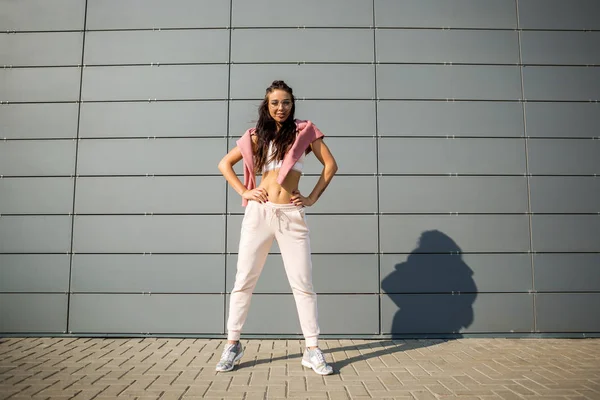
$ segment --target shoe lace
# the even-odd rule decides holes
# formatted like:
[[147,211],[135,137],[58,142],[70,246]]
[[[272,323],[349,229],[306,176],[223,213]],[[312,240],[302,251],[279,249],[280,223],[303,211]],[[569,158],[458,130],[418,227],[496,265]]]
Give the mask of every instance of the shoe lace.
[[227,346],[226,346],[222,353],[220,361],[225,362],[225,361],[230,362],[235,358],[235,352],[232,350],[235,349],[236,344],[231,344]]
[[317,361],[319,365],[326,365],[326,363],[324,355],[321,350],[317,348],[318,349],[315,349],[313,354]]

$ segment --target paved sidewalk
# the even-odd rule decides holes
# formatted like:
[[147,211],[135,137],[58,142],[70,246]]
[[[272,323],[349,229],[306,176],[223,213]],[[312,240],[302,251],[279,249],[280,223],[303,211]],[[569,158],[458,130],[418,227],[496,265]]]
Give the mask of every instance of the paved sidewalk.
[[302,342],[298,340],[241,340],[247,349],[241,364],[231,373],[215,373],[214,367],[220,355],[223,341],[203,339],[0,338],[0,399],[159,399],[163,400],[186,399],[371,399],[498,399],[559,400],[600,399],[600,339],[479,339],[441,340],[321,340],[321,346],[337,371],[333,376],[321,377],[300,365]]

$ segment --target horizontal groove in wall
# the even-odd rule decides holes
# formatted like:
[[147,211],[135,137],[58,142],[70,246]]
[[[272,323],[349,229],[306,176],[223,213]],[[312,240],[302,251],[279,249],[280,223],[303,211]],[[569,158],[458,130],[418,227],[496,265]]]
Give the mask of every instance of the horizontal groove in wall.
[[[600,100],[571,100],[541,99],[537,100],[533,99],[470,99],[462,98],[458,99],[450,98],[378,98],[372,97],[356,98],[304,97],[296,96],[296,102],[299,103],[306,101],[332,101],[330,102],[356,101],[398,102],[399,101],[413,102],[455,103],[470,103],[474,102],[487,103],[574,103],[588,103],[599,104]],[[262,98],[251,98],[239,97],[233,98],[212,98],[158,99],[151,98],[147,99],[109,100],[89,100],[75,101],[69,100],[47,101],[4,101],[0,102],[0,107],[4,105],[19,104],[72,104],[119,103],[139,103],[206,102],[243,102],[254,101],[259,102],[263,100]]]
[[[508,291],[504,292],[498,291],[470,291],[424,292],[382,292],[381,294],[378,292],[324,292],[316,291],[317,295],[339,296],[354,295],[379,295],[384,296],[392,294],[417,295],[446,295],[450,294],[455,295],[482,294],[533,294],[540,293],[561,294],[565,293],[572,294],[595,294],[600,293],[600,291],[556,291],[550,292],[514,291]],[[86,292],[82,291],[62,292],[39,292],[33,291],[11,292],[4,292],[0,291],[0,294],[56,294],[97,295],[112,295],[116,294],[123,295],[137,295],[141,296],[162,295],[230,295],[231,291],[223,292],[173,292],[151,291],[140,292],[124,291],[121,292],[117,291],[107,292],[101,291],[92,291]],[[254,295],[268,295],[293,296],[293,292],[256,292],[255,290]]]
[[[592,177],[596,178],[600,177],[600,174],[465,174],[453,172],[438,174],[414,174],[368,173],[349,174],[337,173],[336,176],[413,176],[461,177],[465,176],[480,177],[500,177],[523,176],[567,177]],[[78,176],[70,175],[0,175],[0,179],[33,178],[135,178],[172,177],[186,177],[223,176],[220,174],[172,174],[168,175],[164,174],[149,174],[129,175],[76,175]],[[301,176],[320,176],[320,174],[305,174]]]
[[363,26],[279,26],[225,26],[191,27],[177,27],[127,28],[61,30],[15,30],[11,29],[3,32],[8,34],[35,33],[59,33],[106,32],[121,32],[144,31],[152,32],[169,31],[204,30],[251,30],[255,29],[268,30],[276,30],[280,29],[291,30],[317,30],[321,29],[334,30],[414,30],[471,31],[495,31],[518,32],[600,32],[600,29],[554,29],[532,28],[486,28],[464,27],[447,27],[431,26],[427,27],[417,26],[395,26],[385,25]]
[[[532,295],[537,294],[600,294],[600,291],[545,291],[540,291],[473,291],[467,292],[459,291],[437,292],[382,292],[381,294],[377,292],[324,292],[316,291],[317,295],[337,296],[358,295],[372,295],[383,296],[399,294],[406,295],[422,295],[426,296],[433,295],[458,295],[481,294],[528,294]],[[223,292],[173,292],[151,291],[140,292],[124,291],[102,292],[96,291],[82,292],[84,291],[62,292],[58,291],[54,292],[44,291],[22,291],[16,292],[4,291],[0,291],[0,294],[4,294],[8,295],[15,294],[60,294],[67,295],[71,294],[82,295],[137,295],[141,296],[162,295],[230,295],[231,291]],[[255,295],[275,295],[292,296],[293,292],[254,292]]]
[[[450,255],[454,256],[465,255],[508,255],[531,254],[541,255],[542,254],[600,254],[600,251],[574,251],[570,252],[560,251],[534,251],[516,252],[512,251],[502,252],[492,252],[459,251],[455,252],[421,252],[417,253],[411,252],[364,252],[344,253],[334,252],[330,253],[316,252],[310,253],[313,255],[326,255],[330,256],[341,255],[407,255],[415,254],[424,255],[430,254],[441,255]],[[175,252],[171,253],[155,252],[138,252],[122,253],[108,252],[104,253],[92,252],[0,252],[1,255],[142,255],[146,256],[159,255],[237,255],[237,252],[217,252],[213,253],[201,252],[193,252],[187,253]],[[278,255],[281,253],[268,253],[271,255]]]
[[[468,338],[533,338],[537,339],[546,338],[595,338],[600,337],[600,333],[588,332],[525,332],[515,333],[500,331],[501,332],[447,333],[443,334],[423,333],[397,334],[320,334],[320,339],[325,340],[351,339],[370,340],[393,340],[420,339],[445,341],[449,339]],[[18,343],[26,338],[34,338],[51,336],[57,338],[67,338],[75,340],[82,338],[121,338],[126,337],[129,341],[138,338],[172,338],[181,339],[185,338],[196,339],[203,339],[226,338],[226,333],[203,333],[199,334],[181,333],[165,333],[155,332],[151,333],[137,332],[130,333],[80,332],[29,332],[13,333],[9,332],[3,333],[3,337],[16,339]],[[283,340],[287,339],[302,340],[302,334],[252,334],[242,333],[242,340],[250,339]]]
[[[407,216],[419,215],[422,216],[461,216],[470,215],[489,216],[540,215],[547,215],[554,216],[558,215],[565,216],[600,216],[600,211],[596,212],[563,213],[539,212],[506,212],[502,213],[486,212],[389,212],[350,212],[344,213],[322,212],[314,212],[308,211],[307,215],[324,216],[386,216],[390,215]],[[182,212],[178,213],[158,212],[150,212],[126,213],[25,213],[6,213],[0,214],[0,218],[3,216],[20,217],[41,216],[69,216],[73,215],[78,216],[221,216],[244,216],[243,212],[208,213]]]
[[[424,66],[506,66],[529,67],[586,67],[595,68],[600,67],[600,64],[571,64],[529,63],[484,63],[446,62],[392,62],[370,61],[348,61],[342,62],[336,61],[332,62],[322,61],[305,61],[300,59],[295,61],[248,62],[204,62],[182,63],[155,62],[147,63],[92,64],[84,64],[82,68],[99,68],[122,67],[154,67],[158,68],[172,66],[234,65],[341,65],[401,65]],[[3,70],[18,69],[68,68],[80,68],[82,64],[67,64],[63,65],[6,65]]]
[[0,294],[62,294],[67,295],[70,293],[66,291],[0,291]]
[[[577,136],[573,137],[565,136],[487,136],[480,136],[453,134],[425,135],[394,135],[390,134],[382,135],[364,134],[366,135],[325,135],[325,139],[331,138],[338,139],[345,139],[363,138],[367,139],[378,138],[432,139],[522,139],[527,138],[533,140],[600,140],[600,136]],[[33,137],[25,138],[3,138],[3,141],[68,141],[75,140],[82,141],[105,140],[152,140],[159,139],[163,140],[176,139],[237,139],[241,136],[240,135],[223,135],[187,136],[161,136],[157,135],[149,136],[93,136],[76,138],[74,137],[43,137],[37,138]]]
[[[540,99],[474,99],[462,98],[458,99],[454,98],[430,98],[426,99],[420,98],[348,98],[330,98],[296,97],[296,101],[333,101],[337,102],[346,101],[367,101],[390,102],[395,101],[418,102],[447,102],[451,103],[460,102],[473,102],[510,103],[593,103],[595,104],[600,103],[600,94],[599,99],[595,100],[591,99],[585,100],[553,99],[554,100]],[[73,103],[77,104],[96,103],[144,103],[167,102],[179,102],[183,101],[190,102],[196,102],[203,101],[207,102],[226,101],[263,101],[259,98],[227,98],[167,99],[150,98],[152,99],[116,100],[67,101],[3,101],[0,105],[23,104],[54,104]]]

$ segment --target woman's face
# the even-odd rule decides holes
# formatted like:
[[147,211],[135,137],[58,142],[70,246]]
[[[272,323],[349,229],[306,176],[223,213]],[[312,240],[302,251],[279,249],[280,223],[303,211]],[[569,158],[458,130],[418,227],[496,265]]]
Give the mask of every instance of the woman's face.
[[274,89],[268,96],[268,103],[269,113],[271,117],[275,120],[278,125],[280,125],[287,120],[290,115],[293,103],[292,100],[292,96],[287,92],[283,90],[279,89]]

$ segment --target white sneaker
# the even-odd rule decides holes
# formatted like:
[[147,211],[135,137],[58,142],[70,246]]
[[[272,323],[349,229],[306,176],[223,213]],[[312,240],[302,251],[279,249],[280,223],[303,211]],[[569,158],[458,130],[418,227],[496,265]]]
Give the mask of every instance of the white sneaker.
[[226,344],[221,356],[220,360],[216,367],[216,371],[223,372],[227,372],[233,370],[235,363],[241,359],[243,355],[243,347],[239,341],[235,344]]
[[322,375],[329,375],[334,373],[333,368],[326,362],[323,352],[318,348],[312,350],[307,348],[304,352],[302,360],[302,365],[308,368],[312,368],[315,373]]

